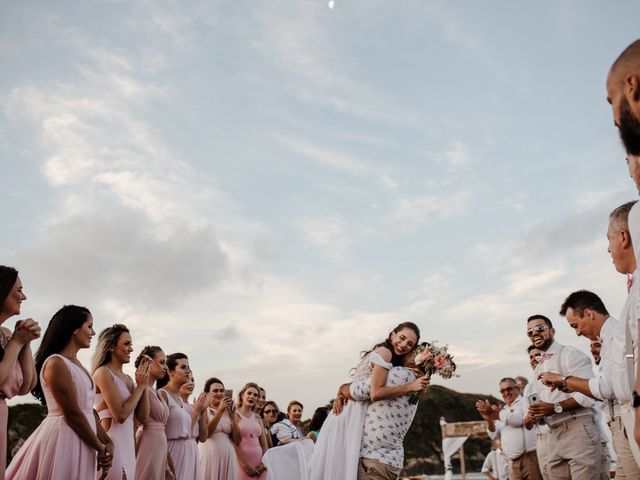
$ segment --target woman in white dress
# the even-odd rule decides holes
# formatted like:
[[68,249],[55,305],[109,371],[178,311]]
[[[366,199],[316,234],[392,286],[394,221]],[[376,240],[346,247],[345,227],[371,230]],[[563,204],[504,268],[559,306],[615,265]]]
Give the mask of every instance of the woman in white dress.
[[[356,480],[361,440],[368,402],[350,401],[345,404],[345,398],[339,392],[333,406],[338,413],[344,404],[341,414],[330,413],[322,428],[322,434],[318,438],[310,463],[309,480]],[[413,382],[395,387],[386,387],[388,370],[393,366],[401,365],[403,356],[411,352],[418,343],[420,336],[419,328],[414,323],[406,322],[395,327],[385,341],[376,345],[370,351],[365,352],[352,377],[354,382],[371,378],[371,401],[392,398],[423,390],[428,383],[428,379],[422,377]]]

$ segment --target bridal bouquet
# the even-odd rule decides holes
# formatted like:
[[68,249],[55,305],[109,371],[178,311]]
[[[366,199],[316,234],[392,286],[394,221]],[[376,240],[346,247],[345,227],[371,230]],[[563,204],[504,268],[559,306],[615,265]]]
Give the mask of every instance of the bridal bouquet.
[[[448,345],[442,346],[436,345],[436,340],[430,343],[424,342],[416,347],[414,361],[416,368],[429,378],[435,373],[445,379],[451,378],[455,375],[456,365],[453,360],[453,356],[448,351]],[[413,405],[417,402],[421,392],[413,392],[410,397],[410,401]]]

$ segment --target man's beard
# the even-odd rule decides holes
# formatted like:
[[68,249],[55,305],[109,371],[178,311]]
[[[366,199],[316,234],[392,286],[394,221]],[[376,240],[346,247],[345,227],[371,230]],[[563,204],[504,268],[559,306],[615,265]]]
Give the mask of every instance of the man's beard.
[[623,97],[620,106],[620,111],[619,134],[625,148],[628,153],[636,156],[640,155],[640,121],[634,115],[631,110],[630,105],[626,97]]

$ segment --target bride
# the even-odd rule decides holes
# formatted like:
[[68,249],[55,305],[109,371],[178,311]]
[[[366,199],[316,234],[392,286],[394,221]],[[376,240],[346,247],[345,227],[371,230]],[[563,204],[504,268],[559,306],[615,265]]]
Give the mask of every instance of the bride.
[[[352,401],[346,402],[345,396],[339,391],[334,403],[334,411],[329,414],[314,449],[310,464],[309,480],[356,480],[362,434],[368,402]],[[419,328],[414,323],[404,322],[394,328],[385,341],[378,344],[364,354],[353,375],[353,382],[371,379],[371,401],[375,401],[392,398],[423,390],[428,384],[428,378],[422,377],[408,384],[392,387],[386,387],[388,370],[393,366],[401,366],[404,356],[412,351],[419,341],[420,335]]]

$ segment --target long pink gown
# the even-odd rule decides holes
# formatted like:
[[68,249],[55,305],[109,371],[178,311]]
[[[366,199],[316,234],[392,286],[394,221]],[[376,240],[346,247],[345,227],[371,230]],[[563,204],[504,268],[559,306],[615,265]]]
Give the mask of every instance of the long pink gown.
[[[196,420],[195,424],[191,419],[192,425],[189,439],[186,445],[186,455],[194,461],[195,465],[195,480],[200,480],[199,467],[199,462],[198,443],[197,439],[199,435],[199,422]],[[189,402],[184,402],[184,407],[191,417],[193,413],[193,405],[188,403]]]
[[64,357],[56,354],[49,357],[44,362],[40,376],[41,383],[48,409],[48,415],[18,451],[7,470],[6,479],[11,480],[56,480],[89,479],[94,478],[97,466],[96,451],[81,440],[67,423],[60,408],[43,378],[43,373],[47,363],[53,356],[63,359],[71,374],[79,407],[94,431],[96,426],[93,410],[95,395],[95,387],[88,372]]
[[176,474],[176,480],[199,480],[197,476],[197,467],[198,459],[193,454],[192,443],[190,440],[192,431],[191,424],[191,415],[182,401],[178,402],[171,393],[163,389],[168,400],[169,408],[169,417],[165,428],[168,444],[168,451],[173,462]]
[[[0,480],[4,480],[5,476],[7,451],[8,406],[7,408],[6,400],[15,396],[19,391],[22,386],[23,380],[22,372],[19,361],[16,361],[15,366],[13,370],[2,385],[0,385]],[[5,348],[12,335],[11,331],[4,327],[0,327],[3,334],[0,339],[0,343],[3,349]]]
[[169,408],[163,400],[159,398],[157,392],[153,389],[149,387],[149,415],[146,422],[141,426],[136,461],[135,480],[161,480],[165,479],[165,468],[167,453],[167,439],[165,431],[165,427],[169,416]]
[[[97,411],[100,419],[112,419],[111,425],[107,433],[113,442],[114,448],[112,465],[106,477],[107,480],[121,480],[125,474],[127,479],[131,480],[135,478],[136,461],[135,456],[134,417],[133,411],[122,424],[113,418],[106,404],[103,409]],[[112,376],[120,394],[122,401],[125,402],[131,397],[131,393],[124,381],[112,372],[109,368],[105,367]],[[95,406],[104,404],[102,394],[97,394]],[[94,477],[100,478],[101,472],[97,472]]]
[[[239,445],[239,449],[244,460],[249,464],[255,468],[261,463],[263,454],[262,449],[259,442],[260,436],[263,430],[252,412],[248,419],[238,412],[239,419],[238,424],[242,438]],[[268,480],[268,471],[263,472],[257,477],[248,476],[243,468],[239,464],[238,469],[238,480]]]
[[[219,421],[213,434],[203,443],[199,445],[201,479],[206,480],[236,480],[238,477],[238,463],[236,453],[231,438],[232,429],[231,426],[231,420],[227,412],[225,411]],[[215,409],[208,408],[209,422],[215,415]]]

